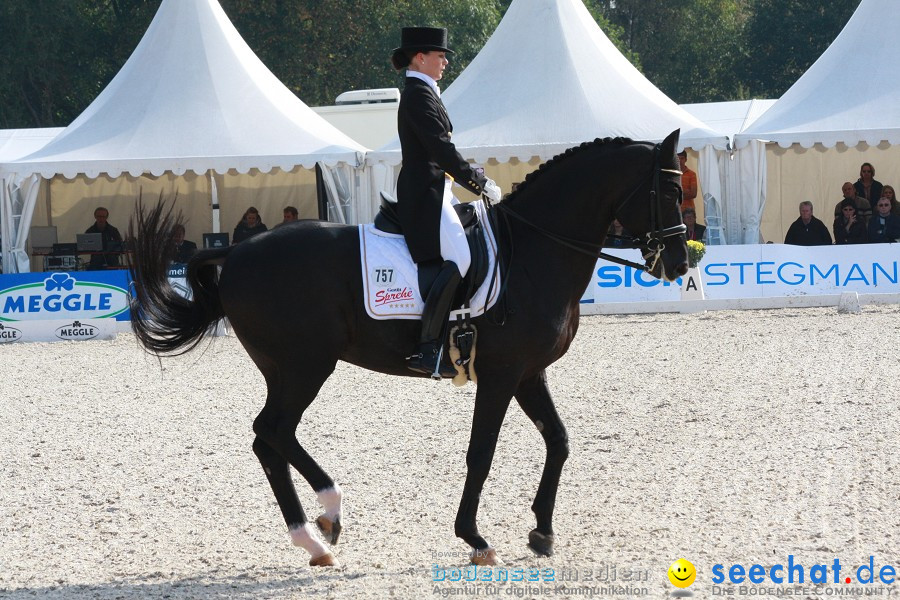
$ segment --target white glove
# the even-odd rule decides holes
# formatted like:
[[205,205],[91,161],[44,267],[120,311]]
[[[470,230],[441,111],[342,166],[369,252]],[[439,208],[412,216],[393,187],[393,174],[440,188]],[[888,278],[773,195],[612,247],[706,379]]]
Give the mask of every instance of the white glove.
[[489,200],[493,202],[499,202],[502,196],[502,192],[500,188],[493,180],[488,178],[486,182],[483,187],[483,195]]

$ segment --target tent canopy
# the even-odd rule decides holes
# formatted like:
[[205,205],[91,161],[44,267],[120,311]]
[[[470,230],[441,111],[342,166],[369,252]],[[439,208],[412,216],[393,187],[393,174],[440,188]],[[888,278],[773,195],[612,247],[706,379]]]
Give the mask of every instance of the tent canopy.
[[180,175],[190,170],[201,175],[211,169],[223,174],[232,168],[243,174],[254,168],[267,173],[275,166],[287,171],[299,165],[310,169],[316,162],[357,164],[365,149],[315,114],[269,71],[242,39],[216,0],[164,0],[137,48],[115,78],[77,119],[42,149],[16,161],[0,165],[0,172],[15,172],[20,178],[36,172],[47,179],[59,173],[69,178],[81,173],[93,178],[104,172],[114,178],[124,173],[160,175],[167,171]]
[[[464,156],[485,164],[490,158],[502,163],[514,158],[525,161],[535,156],[546,160],[572,146],[597,138],[617,136],[659,141],[674,130],[681,128],[680,146],[698,149],[711,144],[724,149],[728,140],[685,111],[649,82],[611,43],[580,0],[515,0],[482,50],[441,96],[454,123],[453,141]],[[371,154],[370,162],[400,163],[398,138]]]
[[853,16],[828,49],[766,113],[735,139],[739,148],[752,139],[776,142],[785,149],[796,143],[807,149],[818,143],[830,148],[840,142],[852,148],[862,141],[873,147],[886,140],[892,145],[900,143],[900,103],[897,99],[897,86],[900,79],[900,50],[894,38],[900,24],[900,11],[896,0],[862,0]]
[[65,129],[63,128],[33,128],[31,129],[16,129],[0,130],[0,163],[16,160],[32,153],[43,147]]
[[731,137],[745,130],[772,106],[777,101],[773,99],[755,99],[751,100],[680,104],[681,107],[712,129],[723,135]]

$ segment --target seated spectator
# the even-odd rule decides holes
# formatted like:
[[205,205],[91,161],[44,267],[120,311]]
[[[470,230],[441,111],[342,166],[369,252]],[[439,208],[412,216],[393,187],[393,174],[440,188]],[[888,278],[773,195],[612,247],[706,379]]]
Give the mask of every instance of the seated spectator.
[[103,253],[93,253],[90,258],[89,265],[89,269],[102,269],[108,267],[115,267],[119,266],[119,257],[122,250],[122,236],[116,228],[108,223],[109,211],[103,207],[97,207],[94,212],[95,223],[86,230],[85,233],[100,233],[102,237],[102,247]]
[[826,225],[820,220],[813,216],[813,204],[809,201],[802,201],[799,206],[800,217],[790,226],[786,235],[784,243],[793,245],[806,246],[831,245],[832,239]]
[[876,205],[876,213],[870,218],[868,226],[868,239],[869,243],[886,243],[897,242],[900,238],[900,218],[891,212],[892,208],[890,201],[887,197],[883,196]]
[[686,166],[686,151],[682,150],[678,154],[680,169],[682,172],[682,189],[683,193],[682,206],[682,210],[695,209],[695,200],[698,192],[697,179],[697,174]]
[[883,187],[882,183],[874,180],[875,169],[870,163],[866,162],[860,166],[860,177],[854,185],[856,195],[867,200],[872,207],[882,195]]
[[858,216],[858,212],[854,200],[850,198],[847,198],[841,202],[841,216],[835,218],[833,229],[835,238],[835,244],[851,244],[866,243],[867,239],[867,229],[862,219]]
[[892,214],[900,217],[900,201],[897,200],[896,195],[894,188],[890,185],[884,185],[882,191],[881,198],[887,198],[890,200],[892,208]]
[[173,239],[174,245],[173,262],[178,263],[187,263],[197,250],[197,244],[191,241],[185,240],[185,229],[183,225],[177,224],[173,230]]
[[615,236],[630,237],[630,235],[616,218],[610,226],[607,233],[607,237],[604,243],[604,247],[617,248],[630,247],[630,244],[628,244],[622,239],[609,236]]
[[283,221],[274,227],[273,228],[277,228],[285,224],[292,222],[297,221],[299,214],[298,209],[292,206],[288,206],[283,209]]
[[684,210],[682,214],[684,223],[687,228],[686,233],[686,239],[689,240],[704,241],[706,227],[696,223],[696,212],[692,207]]
[[251,206],[246,211],[242,219],[235,228],[233,234],[233,244],[236,244],[260,233],[267,231],[267,227],[262,222],[257,209]]
[[854,185],[849,182],[845,182],[842,186],[843,199],[836,204],[834,211],[834,217],[842,216],[842,210],[843,202],[848,199],[852,200],[857,210],[857,215],[862,218],[864,224],[872,213],[872,208],[870,203],[864,198],[857,195]]

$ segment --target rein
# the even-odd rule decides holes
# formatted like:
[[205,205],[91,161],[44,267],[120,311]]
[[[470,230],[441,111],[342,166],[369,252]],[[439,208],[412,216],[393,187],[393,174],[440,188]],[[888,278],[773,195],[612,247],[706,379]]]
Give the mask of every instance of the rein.
[[[641,249],[645,263],[641,264],[614,256],[602,251],[602,244],[574,239],[550,231],[532,222],[514,210],[505,201],[497,204],[498,210],[517,219],[546,237],[581,254],[634,268],[641,271],[652,271],[665,247],[665,238],[680,235],[686,233],[686,226],[682,224],[666,228],[660,228],[658,222],[662,211],[659,178],[661,172],[682,175],[680,170],[661,168],[659,158],[661,144],[656,144],[654,151],[654,162],[652,174],[653,182],[650,194],[650,230],[643,238],[612,235],[607,237],[624,240],[627,248]],[[644,183],[640,182],[635,188],[619,205],[616,210],[616,215],[633,199]]]

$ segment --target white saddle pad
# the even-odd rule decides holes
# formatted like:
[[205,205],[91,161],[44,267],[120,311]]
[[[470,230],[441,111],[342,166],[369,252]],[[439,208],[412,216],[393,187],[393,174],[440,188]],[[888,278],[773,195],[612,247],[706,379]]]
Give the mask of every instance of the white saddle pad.
[[[419,292],[417,266],[411,258],[403,235],[386,233],[375,229],[373,224],[359,225],[364,302],[367,314],[375,320],[398,319],[420,319],[424,306],[424,300]],[[496,260],[497,248],[483,202],[479,201],[474,204],[485,235],[489,264],[487,276],[472,298],[470,309],[473,318],[482,314],[493,306],[499,293],[500,281],[499,272],[488,299],[488,289]],[[455,310],[451,315],[451,319],[455,319]]]

